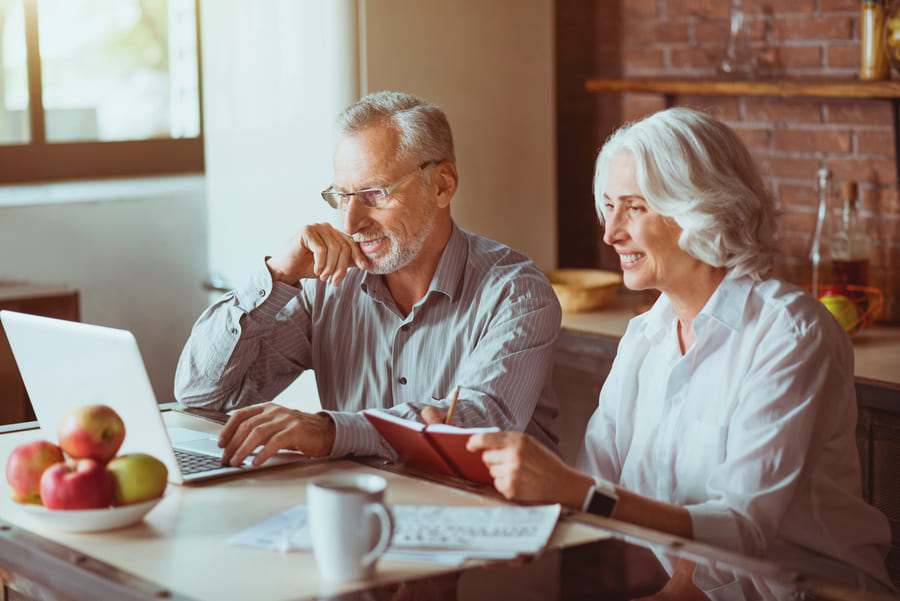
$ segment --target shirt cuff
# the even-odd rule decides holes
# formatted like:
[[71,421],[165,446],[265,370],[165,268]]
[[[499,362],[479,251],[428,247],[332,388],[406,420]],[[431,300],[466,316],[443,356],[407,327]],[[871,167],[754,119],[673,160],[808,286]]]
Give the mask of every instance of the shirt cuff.
[[335,411],[322,411],[333,419],[335,424],[335,438],[333,447],[330,456],[335,457],[340,457],[348,455],[364,456],[377,455],[396,460],[396,456],[384,442],[382,437],[366,418],[360,413],[355,413]]
[[699,542],[707,543],[724,549],[744,553],[744,546],[739,527],[735,516],[727,506],[717,502],[709,502],[686,507],[691,517],[693,539]]
[[299,289],[280,282],[274,282],[264,260],[257,264],[246,279],[234,291],[238,307],[244,312],[249,313],[255,310],[263,319],[273,319],[278,313],[289,301],[297,296]]

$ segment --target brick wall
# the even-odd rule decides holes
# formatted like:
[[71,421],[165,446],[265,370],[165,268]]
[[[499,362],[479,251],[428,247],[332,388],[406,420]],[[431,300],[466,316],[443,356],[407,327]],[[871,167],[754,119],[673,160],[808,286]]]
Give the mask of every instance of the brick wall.
[[[815,219],[817,196],[815,188],[816,172],[822,166],[832,169],[837,184],[851,179],[859,182],[863,221],[874,240],[870,269],[871,283],[886,293],[882,321],[900,323],[900,198],[898,194],[892,128],[892,106],[889,101],[797,98],[678,96],[674,102],[709,111],[735,128],[753,152],[781,211],[779,236],[782,254],[777,267],[778,275],[801,283],[804,259]],[[729,0],[557,0],[557,22],[559,71],[557,92],[560,115],[573,108],[593,113],[593,145],[597,148],[617,124],[664,108],[664,99],[657,95],[622,94],[611,109],[608,98],[588,100],[572,95],[566,81],[587,74],[610,76],[714,76],[728,43]],[[742,0],[751,34],[751,46],[761,77],[794,78],[822,76],[856,78],[859,69],[858,0]],[[560,154],[560,221],[565,220],[564,211],[583,212],[587,201],[563,178],[573,130],[560,124],[559,132]],[[616,263],[597,236],[594,263],[604,267],[615,267]],[[571,228],[561,224],[560,240],[580,239]],[[591,18],[578,20],[587,9]],[[561,265],[568,255],[560,249]],[[582,43],[580,48],[572,48],[574,39]],[[569,174],[579,180],[589,174]]]

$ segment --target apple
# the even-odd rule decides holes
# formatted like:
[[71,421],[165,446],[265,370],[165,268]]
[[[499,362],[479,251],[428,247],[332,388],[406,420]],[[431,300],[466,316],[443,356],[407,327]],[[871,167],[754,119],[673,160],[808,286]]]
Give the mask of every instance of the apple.
[[111,407],[104,405],[87,405],[74,408],[64,415],[58,426],[57,433],[59,445],[65,453],[74,459],[92,459],[105,464],[116,455],[125,437],[125,427],[121,418]]
[[19,445],[12,452],[6,461],[6,478],[12,490],[12,498],[15,502],[22,503],[41,504],[40,491],[40,483],[41,477],[46,468],[65,459],[62,450],[56,445],[44,440],[38,440]]
[[40,494],[45,508],[57,510],[96,509],[109,507],[112,501],[113,491],[112,477],[104,464],[93,459],[77,459],[53,464],[44,471],[40,483]]
[[116,457],[107,464],[107,469],[111,474],[113,482],[113,495],[112,504],[116,506],[138,503],[161,497],[166,489],[168,472],[166,465],[157,458],[145,453],[131,453]]
[[860,315],[856,305],[848,297],[841,294],[823,296],[819,299],[834,316],[845,330],[851,334],[855,332],[857,328]]
[[836,296],[848,296],[849,294],[847,287],[843,285],[830,285],[825,288],[818,294],[818,298],[821,299],[825,297]]

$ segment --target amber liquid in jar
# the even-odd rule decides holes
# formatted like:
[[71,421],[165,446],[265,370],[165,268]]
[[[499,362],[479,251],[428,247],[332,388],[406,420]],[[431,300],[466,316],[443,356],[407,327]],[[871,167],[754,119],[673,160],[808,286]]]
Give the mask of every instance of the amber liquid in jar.
[[860,73],[860,80],[883,80],[889,78],[891,68],[889,56],[883,42],[887,8],[884,0],[861,0],[860,29],[860,50],[861,54]]

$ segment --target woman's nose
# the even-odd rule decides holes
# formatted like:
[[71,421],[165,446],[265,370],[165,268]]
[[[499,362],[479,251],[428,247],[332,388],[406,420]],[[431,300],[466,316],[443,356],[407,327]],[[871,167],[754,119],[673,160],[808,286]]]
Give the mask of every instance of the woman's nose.
[[608,209],[604,215],[604,228],[603,241],[607,244],[612,246],[617,239],[619,235],[620,221],[618,213],[613,209]]

